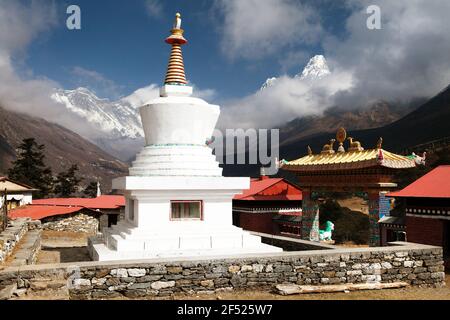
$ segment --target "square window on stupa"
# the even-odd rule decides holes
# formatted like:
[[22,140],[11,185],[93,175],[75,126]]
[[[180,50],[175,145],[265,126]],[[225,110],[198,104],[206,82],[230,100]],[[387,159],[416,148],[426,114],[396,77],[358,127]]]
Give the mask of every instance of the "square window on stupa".
[[190,219],[198,220],[202,219],[202,201],[171,201],[171,219],[174,220],[192,220]]

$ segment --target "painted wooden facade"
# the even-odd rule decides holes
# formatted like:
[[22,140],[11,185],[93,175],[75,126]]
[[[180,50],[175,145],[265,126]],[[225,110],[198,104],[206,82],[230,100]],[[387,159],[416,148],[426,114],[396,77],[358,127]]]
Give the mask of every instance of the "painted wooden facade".
[[278,178],[270,178],[265,175],[257,179],[252,179],[250,189],[245,190],[243,194],[235,196],[233,200],[233,224],[246,230],[270,234],[290,236],[291,237],[300,237],[302,225],[302,192],[299,187],[284,179]]

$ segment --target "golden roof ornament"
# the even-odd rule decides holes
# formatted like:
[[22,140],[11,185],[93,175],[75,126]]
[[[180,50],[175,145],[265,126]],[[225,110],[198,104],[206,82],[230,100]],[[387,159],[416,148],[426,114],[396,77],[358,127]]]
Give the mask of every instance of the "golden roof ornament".
[[180,13],[176,13],[176,16],[173,29],[176,30],[180,30],[181,28],[181,15]]
[[353,140],[353,138],[352,137],[348,137],[347,140],[349,140],[350,146],[348,150],[349,152],[356,151],[363,151],[364,149],[359,141]]
[[171,53],[165,79],[165,84],[174,85],[186,85],[187,83],[185,74],[183,58],[182,53],[181,46],[187,43],[187,41],[183,35],[184,31],[181,27],[181,14],[177,13],[175,17],[175,21],[171,33],[171,35],[164,41],[172,46]]
[[345,128],[341,127],[342,128],[339,128],[336,135],[336,139],[339,143],[339,146],[337,151],[338,153],[342,153],[345,152],[345,148],[344,148],[343,144],[345,141],[347,136],[347,132],[346,132]]
[[383,139],[384,138],[380,137],[377,143],[377,149],[382,149]]
[[308,146],[307,149],[308,155],[313,155],[313,152],[310,146]]
[[325,144],[323,147],[321,154],[334,154],[335,152],[334,148],[334,144],[336,140],[335,139],[331,139],[329,144]]

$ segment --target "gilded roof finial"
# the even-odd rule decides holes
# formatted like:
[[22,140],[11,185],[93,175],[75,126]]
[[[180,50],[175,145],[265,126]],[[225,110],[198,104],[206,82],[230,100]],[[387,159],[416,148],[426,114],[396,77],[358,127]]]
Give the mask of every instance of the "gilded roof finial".
[[175,21],[171,33],[171,35],[164,41],[172,46],[172,48],[168,66],[165,80],[165,84],[183,85],[187,84],[185,73],[182,53],[181,46],[187,43],[187,40],[183,36],[184,31],[181,27],[181,14],[177,13],[175,17]]
[[331,139],[329,144],[326,144],[324,145],[321,153],[324,154],[333,154],[335,153],[334,148],[334,144],[336,140],[335,139]]
[[176,13],[176,16],[174,25],[173,29],[181,29],[181,24],[182,20],[181,19],[181,15],[180,13]]
[[362,147],[360,142],[355,140],[354,141],[352,137],[348,137],[347,140],[349,140],[349,142],[350,146],[348,150],[349,152],[354,151],[364,151],[364,148]]
[[343,144],[346,139],[347,135],[346,129],[342,127],[338,129],[336,136],[336,138],[339,143],[338,151],[339,153],[343,153],[345,152],[345,148],[344,148]]
[[313,152],[310,146],[307,147],[308,155],[313,155]]
[[377,143],[377,149],[382,149],[383,138],[381,137],[380,137]]

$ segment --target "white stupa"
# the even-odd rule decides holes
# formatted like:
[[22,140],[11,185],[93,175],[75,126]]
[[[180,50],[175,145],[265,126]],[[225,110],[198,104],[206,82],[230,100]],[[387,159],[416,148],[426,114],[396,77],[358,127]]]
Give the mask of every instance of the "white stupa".
[[146,147],[138,154],[129,171],[131,175],[113,180],[113,188],[124,191],[126,199],[125,220],[105,230],[102,236],[91,238],[88,243],[92,259],[101,261],[188,256],[203,256],[282,252],[280,248],[261,243],[261,238],[232,225],[232,198],[250,186],[250,179],[242,177],[223,177],[221,169],[206,141],[211,138],[220,113],[220,106],[210,105],[202,99],[191,97],[192,87],[187,86],[181,49],[181,45],[186,44],[181,27],[181,15],[177,14],[175,24],[166,42],[173,45],[164,86],[160,90],[160,97],[139,108],[146,139]]

